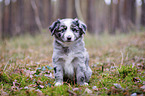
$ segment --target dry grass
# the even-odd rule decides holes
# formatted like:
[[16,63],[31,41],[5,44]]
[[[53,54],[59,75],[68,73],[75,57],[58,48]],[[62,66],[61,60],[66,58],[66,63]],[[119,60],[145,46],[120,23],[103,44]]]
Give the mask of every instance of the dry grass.
[[[90,58],[90,65],[93,71],[93,74],[89,84],[89,86],[82,86],[74,85],[66,83],[62,86],[58,87],[54,87],[54,80],[53,75],[50,74],[54,71],[50,68],[52,67],[52,62],[51,58],[53,50],[52,44],[53,40],[50,34],[46,34],[33,36],[28,35],[16,37],[9,39],[4,40],[6,41],[0,41],[0,85],[1,83],[0,90],[0,94],[3,95],[69,95],[68,89],[75,94],[80,95],[120,95],[129,95],[133,93],[141,94],[145,94],[145,89],[142,89],[142,86],[145,86],[145,70],[144,72],[145,66],[145,32],[138,33],[122,34],[112,36],[108,35],[93,36],[89,35],[90,34],[85,35],[84,42],[85,40],[86,47],[89,52]],[[120,89],[114,85],[116,83],[121,86],[122,89]],[[90,89],[91,93],[84,91],[88,88]],[[79,89],[77,91],[73,91],[74,87]],[[95,86],[97,87],[95,89],[91,88]]]

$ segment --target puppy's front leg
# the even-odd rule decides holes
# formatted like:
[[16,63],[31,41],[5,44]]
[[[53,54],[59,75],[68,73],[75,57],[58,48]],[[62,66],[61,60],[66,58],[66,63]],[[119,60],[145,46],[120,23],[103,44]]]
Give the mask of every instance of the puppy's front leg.
[[77,84],[82,85],[87,85],[89,84],[85,82],[85,78],[84,71],[82,67],[78,66],[76,73],[77,83]]
[[63,70],[61,65],[57,65],[54,67],[54,71],[55,75],[54,73],[55,77],[55,82],[56,80],[55,86],[58,86],[63,84]]

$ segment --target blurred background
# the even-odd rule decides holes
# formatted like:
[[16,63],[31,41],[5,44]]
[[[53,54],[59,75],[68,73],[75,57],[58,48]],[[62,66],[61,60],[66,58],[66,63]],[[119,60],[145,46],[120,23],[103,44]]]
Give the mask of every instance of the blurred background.
[[89,33],[94,34],[100,34],[105,33],[112,34],[121,33],[138,32],[143,29],[145,28],[145,0],[0,0],[0,38],[10,37],[23,34],[29,33],[33,35],[37,33],[42,33],[42,32],[47,30],[51,23],[59,18],[78,18],[87,24],[87,28]]

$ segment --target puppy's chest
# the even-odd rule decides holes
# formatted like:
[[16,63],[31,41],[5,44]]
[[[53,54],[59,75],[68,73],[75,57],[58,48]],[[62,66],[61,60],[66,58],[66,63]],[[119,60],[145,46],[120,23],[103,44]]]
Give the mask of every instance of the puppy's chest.
[[75,59],[77,54],[76,54],[73,52],[68,52],[68,53],[64,55],[64,62],[65,60],[64,64],[64,68],[65,74],[72,75],[74,74],[74,69],[75,69],[77,65],[78,64],[74,62],[77,61]]
[[76,56],[76,55],[78,55],[73,52],[70,52],[64,55],[64,57],[65,63],[67,64],[70,63],[68,64],[72,63],[72,62]]

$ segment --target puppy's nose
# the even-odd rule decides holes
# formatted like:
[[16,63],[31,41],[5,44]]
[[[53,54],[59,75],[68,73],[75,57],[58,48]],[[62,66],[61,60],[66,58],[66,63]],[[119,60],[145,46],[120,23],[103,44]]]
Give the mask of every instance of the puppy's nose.
[[69,40],[70,42],[71,38],[70,34],[67,38],[68,42]]

